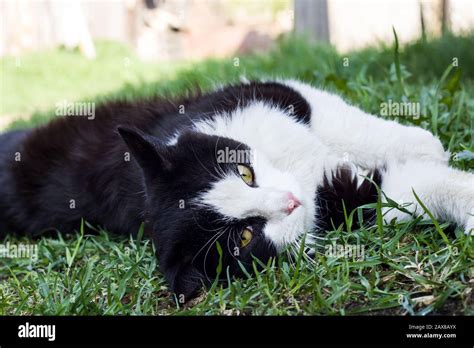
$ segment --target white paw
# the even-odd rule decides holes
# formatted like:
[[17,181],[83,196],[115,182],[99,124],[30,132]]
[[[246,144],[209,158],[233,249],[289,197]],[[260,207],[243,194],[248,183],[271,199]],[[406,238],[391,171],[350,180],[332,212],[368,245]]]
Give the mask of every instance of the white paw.
[[474,237],[474,216],[468,219],[466,225],[465,224],[465,229],[464,233],[467,235],[473,235]]
[[449,152],[445,151],[439,139],[429,132],[421,128],[415,127],[410,127],[406,139],[408,141],[404,144],[409,156],[422,160],[426,160],[433,161],[444,164],[448,164],[450,156]]

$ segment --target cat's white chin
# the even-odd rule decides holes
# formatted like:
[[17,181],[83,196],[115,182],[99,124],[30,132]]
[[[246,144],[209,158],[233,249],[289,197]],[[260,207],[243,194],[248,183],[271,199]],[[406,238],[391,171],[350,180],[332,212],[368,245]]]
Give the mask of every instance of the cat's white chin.
[[289,215],[283,219],[278,221],[276,220],[268,220],[264,230],[264,234],[273,244],[276,248],[279,253],[289,245],[299,241],[302,236],[307,229],[306,224],[307,218],[307,207],[303,206],[299,206]]

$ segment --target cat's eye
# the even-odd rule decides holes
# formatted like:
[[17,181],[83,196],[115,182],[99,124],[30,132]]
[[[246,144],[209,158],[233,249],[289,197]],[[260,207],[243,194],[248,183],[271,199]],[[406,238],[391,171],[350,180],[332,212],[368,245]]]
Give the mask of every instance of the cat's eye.
[[252,186],[254,185],[254,177],[253,172],[249,166],[239,164],[237,166],[239,174],[242,179],[247,185]]
[[241,235],[241,247],[243,248],[247,246],[250,242],[252,240],[253,234],[252,228],[249,226],[244,229]]

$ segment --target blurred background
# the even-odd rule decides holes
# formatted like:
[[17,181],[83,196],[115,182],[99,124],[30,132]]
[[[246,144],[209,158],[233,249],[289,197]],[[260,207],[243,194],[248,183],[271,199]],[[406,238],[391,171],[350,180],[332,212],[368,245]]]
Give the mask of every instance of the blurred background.
[[127,45],[143,60],[196,59],[208,57],[219,57],[268,50],[280,35],[293,31],[306,34],[309,39],[329,42],[342,52],[392,39],[392,26],[396,27],[400,42],[410,41],[419,36],[423,29],[428,34],[438,34],[447,29],[454,33],[469,31],[474,27],[473,1],[468,0],[244,0],[33,0],[2,0],[0,10],[2,25],[0,55],[17,55],[27,52],[63,45],[70,48],[77,46],[86,57],[95,58],[94,40],[104,39],[113,40]]
[[[336,67],[328,65],[332,59],[338,59],[334,52],[343,56],[377,47],[382,51],[393,44],[395,28],[400,45],[446,37],[467,37],[463,42],[444,42],[436,51],[435,55],[450,54],[446,47],[455,47],[468,55],[466,45],[471,43],[474,20],[473,0],[186,0],[0,0],[1,31],[0,35],[1,89],[0,130],[17,120],[30,120],[35,112],[45,112],[61,100],[97,99],[101,96],[142,96],[164,90],[179,93],[196,83],[205,87],[209,80],[231,81],[241,75],[259,76],[259,68],[264,74],[286,75],[313,80],[318,73],[325,71],[325,80]],[[297,70],[287,64],[308,64],[310,55],[326,68],[307,71]],[[324,47],[318,54],[313,51],[305,60],[294,61],[289,58],[292,50],[301,55],[312,47]],[[179,86],[156,84],[156,80],[178,83],[176,75],[185,70],[188,74]],[[209,69],[209,63],[229,58],[234,70],[225,70],[222,64]],[[425,62],[416,61],[420,70],[431,68],[422,65],[438,65],[425,56]],[[329,78],[337,85],[344,84],[344,76],[337,75]],[[259,58],[241,66],[240,59],[250,56]],[[208,68],[203,74],[193,78],[193,70]],[[276,51],[286,50],[285,54],[275,56]],[[445,60],[438,63],[444,68],[449,62]],[[380,66],[384,57],[375,59]]]

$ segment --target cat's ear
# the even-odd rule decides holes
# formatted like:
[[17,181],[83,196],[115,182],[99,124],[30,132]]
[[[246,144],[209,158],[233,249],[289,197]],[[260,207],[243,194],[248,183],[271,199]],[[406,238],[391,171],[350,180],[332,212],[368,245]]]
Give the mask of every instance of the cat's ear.
[[167,157],[167,151],[164,145],[160,144],[155,138],[142,132],[138,129],[119,126],[117,129],[119,133],[137,162],[143,170],[146,175],[155,176],[159,174],[171,170],[171,164]]
[[180,303],[184,303],[198,296],[201,289],[204,285],[203,281],[204,277],[192,264],[184,263],[171,270],[165,271],[165,276],[177,298]]

